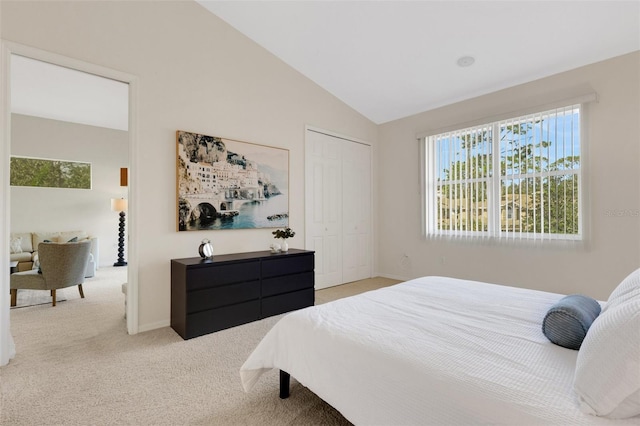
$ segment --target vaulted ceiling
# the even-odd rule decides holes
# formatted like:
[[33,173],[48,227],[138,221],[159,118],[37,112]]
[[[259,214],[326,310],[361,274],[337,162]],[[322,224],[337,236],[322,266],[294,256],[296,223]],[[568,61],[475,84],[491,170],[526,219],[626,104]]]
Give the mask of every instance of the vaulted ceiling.
[[[640,49],[640,1],[517,1],[221,1],[197,0],[200,4],[375,123],[382,123],[631,52]],[[458,66],[457,61],[469,56],[476,61],[470,66]]]

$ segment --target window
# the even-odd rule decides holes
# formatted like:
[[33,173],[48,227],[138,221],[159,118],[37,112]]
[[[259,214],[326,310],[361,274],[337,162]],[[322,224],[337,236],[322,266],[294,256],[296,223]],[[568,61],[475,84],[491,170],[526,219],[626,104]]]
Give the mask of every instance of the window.
[[548,239],[580,240],[582,236],[581,180],[580,104],[565,107],[435,135],[425,137],[426,235],[510,238],[543,240]]
[[57,160],[12,156],[10,160],[10,186],[17,186],[46,187],[59,188],[91,189],[91,164],[82,162]]

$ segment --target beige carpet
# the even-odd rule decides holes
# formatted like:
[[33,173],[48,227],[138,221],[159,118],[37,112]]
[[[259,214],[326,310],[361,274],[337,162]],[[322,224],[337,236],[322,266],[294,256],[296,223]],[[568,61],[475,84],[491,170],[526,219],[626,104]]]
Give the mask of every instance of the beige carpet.
[[[13,425],[175,425],[191,424],[212,425],[346,425],[350,424],[339,413],[311,392],[292,379],[290,399],[282,400],[278,397],[278,371],[267,373],[250,393],[243,393],[239,378],[239,368],[263,336],[281,316],[274,317],[193,339],[184,342],[170,327],[131,336],[127,335],[124,314],[124,296],[121,292],[121,283],[126,281],[126,268],[100,268],[94,278],[88,279],[83,286],[86,299],[81,299],[76,292],[67,292],[67,302],[57,306],[39,305],[11,311],[12,330],[18,354],[7,366],[0,368],[0,424]],[[319,303],[395,283],[394,280],[379,278],[318,291],[316,297]]]

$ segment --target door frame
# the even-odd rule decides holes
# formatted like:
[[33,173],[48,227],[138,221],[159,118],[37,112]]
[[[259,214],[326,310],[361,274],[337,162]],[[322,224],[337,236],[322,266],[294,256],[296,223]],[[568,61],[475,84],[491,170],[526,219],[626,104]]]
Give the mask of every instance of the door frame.
[[0,192],[2,196],[0,202],[0,210],[2,214],[0,230],[0,258],[5,259],[0,266],[0,350],[0,366],[6,365],[15,354],[15,349],[10,330],[9,285],[9,266],[7,261],[9,257],[10,217],[10,175],[9,171],[11,150],[11,105],[10,101],[11,55],[14,54],[38,60],[122,82],[129,85],[128,102],[129,109],[128,138],[129,171],[128,194],[128,230],[127,253],[128,260],[126,313],[127,317],[127,333],[138,334],[138,264],[137,241],[137,181],[138,159],[137,132],[137,101],[138,80],[136,76],[94,64],[6,40],[1,40],[0,94],[2,101],[0,105],[0,126],[3,130],[1,135],[0,160],[3,172],[0,177]]

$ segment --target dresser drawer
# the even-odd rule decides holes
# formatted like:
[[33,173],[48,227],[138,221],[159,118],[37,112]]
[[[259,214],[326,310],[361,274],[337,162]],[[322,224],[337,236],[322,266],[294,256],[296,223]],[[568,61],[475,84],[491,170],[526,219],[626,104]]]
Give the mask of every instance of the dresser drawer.
[[247,302],[209,310],[187,315],[186,336],[182,336],[187,339],[199,336],[243,324],[260,319],[260,300]]
[[302,308],[314,305],[315,294],[312,288],[275,296],[267,297],[262,299],[262,317],[267,317]]
[[239,303],[259,299],[260,297],[260,280],[222,286],[201,290],[191,291],[187,293],[187,313],[192,313],[205,310]]
[[260,276],[260,262],[256,261],[240,262],[239,263],[215,265],[207,267],[193,268],[187,270],[187,291],[249,281],[259,280]]
[[289,256],[285,255],[281,255],[280,257],[272,259],[265,259],[262,263],[262,275],[263,279],[277,276],[302,273],[303,272],[314,271],[314,256],[312,255]]
[[264,297],[300,290],[314,287],[314,272],[306,272],[298,274],[283,276],[266,279],[262,280],[262,296]]

